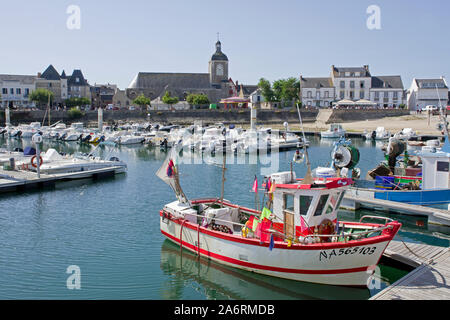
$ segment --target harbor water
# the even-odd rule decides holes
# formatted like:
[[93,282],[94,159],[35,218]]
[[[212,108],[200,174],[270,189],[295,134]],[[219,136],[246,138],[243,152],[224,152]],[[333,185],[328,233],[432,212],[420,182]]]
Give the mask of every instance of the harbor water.
[[[159,231],[159,211],[167,203],[175,200],[172,190],[154,175],[167,155],[158,148],[140,145],[124,147],[100,146],[95,152],[104,157],[116,156],[128,164],[127,174],[100,181],[83,180],[58,184],[55,189],[0,195],[0,299],[249,299],[253,300],[280,299],[367,299],[403,276],[408,272],[386,265],[380,265],[381,285],[373,289],[350,288],[310,284],[268,277],[224,266],[205,259],[200,259],[166,240]],[[269,154],[269,161],[260,159],[255,163],[247,156],[237,157],[226,167],[225,198],[243,206],[255,208],[255,195],[250,191],[256,174],[261,185],[265,170],[276,162],[276,171],[289,171],[294,151]],[[220,197],[222,171],[219,160],[212,157],[204,161],[180,161],[181,184],[188,198]],[[398,220],[404,224],[397,240],[449,247],[450,228],[429,225],[425,218],[378,213]],[[360,168],[363,176],[383,159],[383,153],[375,143],[354,139],[353,143],[361,152]],[[332,142],[309,136],[311,143],[309,150],[312,167],[329,166]],[[94,146],[71,143],[50,142],[43,145],[43,150],[52,147],[62,153],[89,152]],[[0,146],[11,149],[28,146],[32,142],[0,138]],[[338,219],[358,221],[362,215],[375,213],[363,210],[355,212],[341,211]],[[68,283],[72,274],[70,266],[76,266],[80,272],[80,290],[72,289]],[[293,168],[299,178],[306,172],[305,164],[295,164]]]

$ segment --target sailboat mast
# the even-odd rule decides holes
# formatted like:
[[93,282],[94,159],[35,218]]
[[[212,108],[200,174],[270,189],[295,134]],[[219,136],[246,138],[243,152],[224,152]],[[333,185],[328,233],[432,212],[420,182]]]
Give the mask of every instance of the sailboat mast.
[[224,152],[223,155],[223,159],[222,174],[222,178],[221,193],[220,202],[221,200],[221,205],[222,209],[224,207],[223,203],[224,197],[224,188],[226,179],[225,177],[225,173],[227,169],[226,168],[226,152]]

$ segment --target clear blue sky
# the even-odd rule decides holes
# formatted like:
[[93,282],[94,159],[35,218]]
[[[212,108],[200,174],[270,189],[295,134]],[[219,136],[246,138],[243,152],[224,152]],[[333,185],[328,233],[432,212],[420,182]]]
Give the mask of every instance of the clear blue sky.
[[[373,75],[402,75],[405,88],[409,88],[413,77],[445,77],[450,81],[450,43],[449,32],[450,0],[417,1],[413,0],[324,0],[320,1],[284,0],[230,0],[226,1],[206,0],[130,0],[124,1],[108,0],[42,0],[38,1],[4,1],[0,7],[1,46],[0,51],[0,73],[15,74],[36,74],[52,63],[60,73],[64,68],[70,74],[74,68],[80,68],[90,83],[114,83],[126,88],[138,71],[157,72],[207,72],[208,62],[215,49],[214,45],[219,31],[223,51],[230,59],[229,76],[242,83],[256,84],[262,76],[271,81],[292,76],[328,76],[332,64],[340,66],[361,66],[369,63]],[[368,5],[378,5],[381,9],[381,30],[370,30],[365,26],[369,16],[366,12]],[[81,10],[81,30],[70,30],[65,26],[69,16],[66,12],[68,5],[78,5]]]

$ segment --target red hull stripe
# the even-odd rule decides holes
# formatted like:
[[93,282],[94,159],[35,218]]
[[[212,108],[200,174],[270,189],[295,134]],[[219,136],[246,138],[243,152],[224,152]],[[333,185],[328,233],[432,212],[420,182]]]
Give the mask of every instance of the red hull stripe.
[[[200,249],[200,253],[206,256],[229,263],[255,269],[286,273],[305,274],[340,274],[362,272],[366,272],[369,267],[363,267],[347,269],[325,270],[306,270],[285,268],[269,266],[251,263],[239,260],[225,256],[221,255],[202,249]],[[198,253],[198,247],[184,241],[182,242],[182,246],[188,248]],[[161,233],[167,237],[180,244],[180,239],[177,238],[161,230]]]

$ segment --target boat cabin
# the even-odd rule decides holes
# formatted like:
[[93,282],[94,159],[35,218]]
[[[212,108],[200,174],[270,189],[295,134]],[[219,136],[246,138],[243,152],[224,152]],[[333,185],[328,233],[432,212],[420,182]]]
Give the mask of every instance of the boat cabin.
[[450,175],[449,171],[450,165],[450,153],[440,151],[438,152],[421,152],[420,156],[422,160],[422,190],[445,189],[450,189]]
[[333,226],[337,221],[337,212],[343,199],[345,191],[352,183],[352,179],[333,178],[315,179],[312,184],[302,184],[302,180],[296,180],[294,172],[292,178],[290,172],[276,173],[270,177],[276,184],[273,200],[273,213],[284,225],[284,231],[287,236],[296,236],[309,234],[314,232],[324,223],[332,222]]

